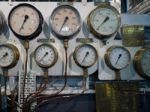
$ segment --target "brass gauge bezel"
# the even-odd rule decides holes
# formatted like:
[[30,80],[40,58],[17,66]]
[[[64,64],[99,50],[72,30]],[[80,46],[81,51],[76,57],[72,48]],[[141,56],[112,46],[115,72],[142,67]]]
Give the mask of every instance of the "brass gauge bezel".
[[[50,68],[51,67],[57,62],[58,58],[58,53],[56,49],[53,45],[49,44],[43,44],[39,45],[35,50],[34,53],[34,57],[35,61],[37,64],[38,65],[43,68]],[[42,64],[38,61],[36,59],[36,53],[39,48],[43,46],[46,46],[51,48],[54,52],[55,57],[52,63],[47,65]]]
[[0,66],[2,68],[10,68],[14,67],[17,63],[19,59],[20,56],[19,51],[17,47],[11,44],[4,44],[0,45],[0,47],[6,47],[12,50],[13,52],[13,61],[7,66]]
[[[115,32],[116,34],[119,28],[120,28],[121,22],[121,18],[120,14],[117,9],[112,6],[105,4],[99,4],[101,5],[97,5],[99,6],[97,7],[93,10],[91,11],[87,18],[87,22],[88,28],[93,35],[100,39],[108,38],[109,37],[115,34]],[[92,16],[94,12],[98,9],[101,8],[105,8],[110,9],[114,12],[116,13],[118,22],[118,25],[116,29],[113,33],[106,35],[100,33],[95,30],[93,26],[91,21],[93,20],[90,18],[94,17]]]
[[[120,70],[125,68],[130,64],[131,60],[131,55],[129,51],[129,50],[124,47],[120,46],[112,46],[108,48],[104,56],[105,61],[108,66],[113,70]],[[115,49],[116,48],[120,48],[123,49],[127,51],[129,55],[129,61],[126,66],[120,69],[117,68],[112,65],[110,59],[110,55],[114,48]]]
[[141,60],[145,51],[150,50],[150,48],[142,48],[136,52],[133,60],[133,64],[136,71],[140,76],[146,79],[150,80],[150,76],[147,75],[143,70],[141,64]]
[[[76,8],[70,5],[66,5],[68,4],[64,5],[61,5],[55,8],[52,13],[50,17],[50,21],[49,19],[52,30],[53,34],[57,36],[58,38],[63,40],[64,39],[70,39],[71,38],[79,32],[81,28],[81,18],[80,14]],[[79,24],[77,25],[79,25],[77,29],[77,31],[76,29],[73,33],[65,35],[64,33],[64,35],[58,32],[55,28],[53,24],[53,18],[56,12],[62,8],[67,8],[71,9],[74,13],[76,13],[77,16],[79,20]]]
[[[76,64],[82,68],[88,68],[95,64],[98,58],[98,54],[96,49],[94,49],[96,48],[89,44],[82,44],[76,47],[74,52],[73,55],[74,60]],[[85,47],[87,46],[90,47],[94,50],[96,58],[95,56],[95,58],[92,64],[91,64],[87,66],[81,65],[78,61],[76,55],[78,50],[82,47],[86,46]]]

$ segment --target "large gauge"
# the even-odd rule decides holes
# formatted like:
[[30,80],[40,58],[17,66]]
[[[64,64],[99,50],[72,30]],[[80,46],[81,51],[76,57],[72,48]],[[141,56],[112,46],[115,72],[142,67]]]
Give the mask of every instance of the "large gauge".
[[111,36],[117,32],[120,26],[121,21],[119,12],[113,7],[109,5],[100,5],[92,11],[89,15],[87,21],[88,26],[90,30],[95,36],[99,38],[103,38]]
[[10,13],[9,14],[8,21],[10,28],[15,35],[19,38],[24,39],[31,39],[39,35],[42,30],[43,18],[40,12],[33,6],[29,4],[20,4],[18,5],[12,9]]
[[97,55],[97,51],[96,50],[92,45],[88,44],[81,44],[83,45],[79,45],[75,50],[74,53],[73,57],[74,55],[74,59],[77,64],[78,65],[83,68],[87,68],[93,65],[96,61],[98,56]]
[[4,45],[0,45],[0,67],[5,68],[9,68],[13,67],[17,64],[19,57],[19,51],[18,50],[14,45],[10,44],[2,44]]
[[53,66],[56,62],[58,58],[58,54],[56,50],[52,45],[48,44],[43,44],[39,46],[38,46],[35,51],[34,54],[35,60],[37,64],[41,67],[46,68]]
[[60,5],[62,6],[57,6],[59,7],[55,8],[51,16],[50,21],[53,32],[60,38],[63,39],[63,38],[67,39],[71,37],[75,34],[80,30],[81,23],[81,19],[78,11],[73,7],[69,5]]
[[105,56],[103,57],[105,57],[105,61],[106,63],[111,69],[116,70],[120,70],[126,67],[127,67],[130,62],[131,58],[129,51],[125,48],[120,46],[113,46],[109,48],[108,49],[106,52]]
[[139,74],[140,75],[144,78],[149,79],[150,79],[150,48],[145,48],[138,50],[135,55],[134,58],[134,66],[136,70]]

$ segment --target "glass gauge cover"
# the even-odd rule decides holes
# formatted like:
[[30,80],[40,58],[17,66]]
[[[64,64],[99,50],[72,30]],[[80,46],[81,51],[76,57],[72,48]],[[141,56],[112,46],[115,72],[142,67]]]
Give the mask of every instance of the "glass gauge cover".
[[69,5],[61,5],[54,9],[50,19],[50,23],[51,23],[52,30],[56,35],[57,37],[62,39],[67,38],[67,39],[71,37],[77,33],[80,29],[81,25],[81,19],[78,11],[73,7]]
[[39,46],[38,46],[35,51],[34,53],[34,57],[36,62],[40,67],[47,68],[52,66],[56,63],[58,58],[58,54],[56,50],[52,45],[48,44],[43,44]]
[[5,68],[10,68],[14,67],[17,63],[19,59],[19,51],[18,50],[14,45],[10,44],[2,44],[4,45],[0,45],[0,67]]
[[104,56],[106,64],[112,69],[115,70],[120,70],[126,67],[127,67],[130,62],[131,58],[131,56],[129,52],[126,48],[119,46],[113,46],[109,48],[108,49],[106,52],[105,56]]
[[148,79],[150,80],[150,48],[144,48],[146,49],[141,49],[138,51],[136,53],[134,57],[134,66],[136,70],[139,74],[139,76],[140,74],[143,78]]
[[96,50],[92,45],[88,44],[81,44],[83,45],[79,45],[78,48],[77,46],[74,52],[74,56],[73,54],[74,58],[74,59],[76,63],[76,64],[83,68],[87,68],[93,65],[93,63],[94,65],[96,61],[98,56],[97,55],[97,51]]
[[43,18],[40,12],[33,6],[29,4],[20,4],[18,5],[12,9],[10,13],[9,12],[8,22],[9,26],[12,31],[18,38],[25,39],[32,39],[39,35],[40,34],[42,30]]
[[111,36],[117,32],[120,26],[121,22],[121,20],[119,12],[113,7],[109,5],[100,5],[92,11],[89,15],[87,21],[88,26],[90,31],[96,36],[98,36],[98,38],[105,38]]

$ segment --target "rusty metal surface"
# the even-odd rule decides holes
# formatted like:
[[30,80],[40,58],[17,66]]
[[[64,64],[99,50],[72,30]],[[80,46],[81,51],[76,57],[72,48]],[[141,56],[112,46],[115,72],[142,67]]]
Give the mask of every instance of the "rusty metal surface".
[[136,26],[132,25],[130,26],[124,26],[122,29],[123,43],[123,45],[129,47],[142,46],[144,43],[144,27],[142,26]]
[[132,83],[126,82],[107,82],[105,83],[96,83],[96,106],[97,112],[138,112],[138,95],[136,95],[136,93],[138,90],[138,84],[133,82]]

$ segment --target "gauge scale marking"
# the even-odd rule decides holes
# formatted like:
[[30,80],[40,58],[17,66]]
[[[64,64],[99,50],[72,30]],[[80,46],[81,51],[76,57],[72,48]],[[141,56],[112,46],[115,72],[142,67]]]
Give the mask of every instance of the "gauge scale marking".
[[97,52],[95,48],[91,45],[87,44],[84,44],[79,46],[75,49],[74,54],[74,59],[78,66],[79,65],[80,67],[87,68],[91,66],[96,62],[97,58]]
[[140,74],[143,78],[148,79],[150,80],[150,49],[148,48],[143,48],[139,50],[138,50],[135,55],[134,58],[134,65],[135,69],[137,72],[138,74],[139,72],[139,76]]
[[100,5],[92,11],[89,15],[88,18],[87,23],[91,32],[96,36],[98,36],[98,38],[103,38],[111,36],[117,32],[120,26],[121,22],[120,15],[118,11],[113,7],[108,5]]
[[58,37],[69,38],[76,34],[80,29],[81,23],[81,19],[78,11],[73,7],[69,5],[60,5],[62,6],[57,6],[59,7],[55,8],[51,16],[50,20],[51,26],[53,31]]
[[29,4],[20,4],[18,5],[12,9],[9,15],[8,20],[9,25],[12,31],[18,38],[25,39],[30,39],[34,38],[39,35],[42,29],[43,19],[42,14],[33,6]]
[[128,66],[129,62],[130,62],[131,58],[129,51],[125,48],[120,46],[113,46],[109,48],[108,49],[106,52],[105,56],[104,56],[106,64],[112,69],[115,70],[120,70]]
[[56,62],[58,58],[58,55],[56,50],[52,45],[48,44],[43,44],[39,46],[38,46],[35,51],[34,55],[36,63],[41,67],[47,68],[53,66]]
[[19,51],[18,50],[14,45],[10,44],[2,44],[4,45],[0,45],[0,67],[5,68],[11,68],[15,66],[16,65],[19,58]]

